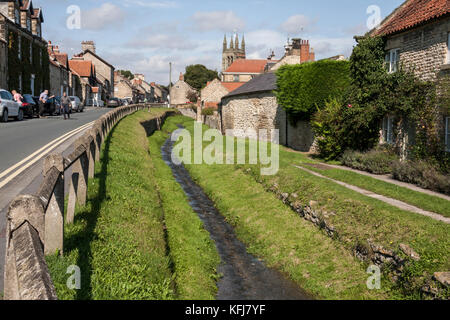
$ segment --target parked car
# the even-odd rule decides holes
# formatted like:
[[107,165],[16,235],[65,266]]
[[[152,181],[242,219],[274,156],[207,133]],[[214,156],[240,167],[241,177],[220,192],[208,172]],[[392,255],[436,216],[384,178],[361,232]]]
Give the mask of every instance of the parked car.
[[107,102],[107,107],[110,108],[116,108],[121,106],[122,104],[119,98],[110,98]]
[[[54,115],[61,115],[60,101],[60,97],[55,97],[48,99],[46,105],[45,103],[43,113],[44,115],[46,114],[51,116]],[[35,96],[33,98],[39,109],[39,97]],[[39,114],[39,110],[37,113]]]
[[24,114],[24,112],[20,103],[15,102],[12,95],[9,91],[1,89],[0,90],[0,114],[1,118],[0,118],[2,122],[7,122],[9,118],[10,117],[14,117],[19,121],[23,120]]
[[129,101],[126,99],[121,99],[122,105],[127,106],[129,105]]
[[83,112],[84,108],[84,106],[79,98],[80,97],[74,96],[69,96],[69,98],[71,102],[71,110],[75,112]]
[[39,107],[38,103],[34,100],[32,95],[30,94],[24,94],[23,96],[24,100],[23,98],[22,108],[24,112],[24,115],[28,117],[29,118],[33,118],[33,117],[38,115],[39,113]]

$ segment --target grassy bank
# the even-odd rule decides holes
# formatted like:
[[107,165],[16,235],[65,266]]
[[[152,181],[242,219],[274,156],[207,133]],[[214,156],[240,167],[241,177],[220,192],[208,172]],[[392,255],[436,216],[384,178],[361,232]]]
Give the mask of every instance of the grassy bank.
[[[233,165],[188,165],[187,167],[193,178],[205,191],[215,203],[218,209],[235,229],[238,238],[246,244],[249,252],[263,259],[267,265],[280,270],[306,290],[318,298],[333,299],[382,299],[390,297],[388,285],[383,286],[383,290],[375,291],[368,290],[366,284],[368,276],[363,265],[359,262],[340,244],[329,238],[311,224],[302,219],[250,176],[244,173]],[[176,123],[182,123],[188,129],[192,131],[194,123],[182,117],[175,117],[167,120],[167,126],[174,128]]]
[[149,138],[150,152],[154,168],[153,172],[164,212],[168,236],[168,243],[170,250],[170,255],[174,265],[174,272],[178,298],[180,299],[199,300],[214,299],[217,292],[216,282],[217,278],[216,269],[220,261],[214,242],[210,238],[209,233],[203,228],[203,224],[196,213],[192,209],[182,188],[176,181],[169,166],[162,160],[161,147],[169,136],[167,130],[174,131],[169,122],[164,131],[157,132]]
[[[450,241],[448,237],[450,226],[423,216],[399,209],[357,193],[337,184],[302,171],[291,165],[307,162],[304,155],[291,152],[284,148],[280,149],[280,169],[275,176],[262,176],[259,165],[189,165],[188,168],[194,178],[214,201],[221,212],[236,229],[238,235],[248,246],[250,252],[265,259],[268,264],[276,267],[285,272],[307,290],[325,298],[424,298],[420,290],[423,285],[430,283],[433,273],[450,269]],[[404,268],[402,277],[394,284],[385,272],[383,290],[378,292],[368,291],[365,285],[365,265],[360,264],[352,255],[356,247],[368,249],[368,240],[406,258],[399,248],[401,244],[406,244],[415,250],[421,257],[420,261],[409,260]],[[278,200],[275,195],[286,194],[291,203],[297,202],[304,206],[314,202],[316,211],[321,212],[327,223],[333,226],[338,234],[337,239],[332,240],[321,231],[295,214]],[[187,125],[188,130],[193,131],[193,122]]]
[[[139,112],[124,119],[115,127],[102,147],[101,161],[96,164],[95,178],[89,181],[89,193],[87,206],[77,209],[74,225],[67,226],[65,233],[65,251],[63,257],[49,257],[48,262],[53,281],[56,287],[59,299],[128,299],[133,300],[152,299],[211,299],[215,294],[214,275],[215,256],[199,221],[194,219],[189,223],[185,221],[184,225],[191,233],[187,234],[176,226],[178,209],[180,214],[188,213],[186,199],[182,197],[182,191],[175,188],[177,182],[166,172],[155,172],[164,169],[158,161],[157,146],[151,146],[154,160],[149,154],[149,141],[140,122],[162,114],[164,110],[152,110],[152,112]],[[69,276],[66,271],[70,265],[78,265],[81,270],[81,290],[69,290],[65,284]],[[192,254],[193,246],[197,251],[198,260],[180,258],[182,250]],[[161,192],[169,190],[173,191],[168,197],[161,197]],[[171,208],[164,207],[174,205],[175,201],[178,206]],[[190,277],[196,281],[186,281]],[[191,240],[198,236],[197,242]]]
[[297,164],[301,165],[307,169],[317,172],[327,177],[347,183],[375,193],[399,200],[422,209],[440,214],[447,217],[450,217],[450,202],[441,198],[416,191],[390,183],[386,182],[350,171],[341,169],[316,167],[306,164],[320,164],[316,162],[313,162],[305,156],[299,155],[296,160]]

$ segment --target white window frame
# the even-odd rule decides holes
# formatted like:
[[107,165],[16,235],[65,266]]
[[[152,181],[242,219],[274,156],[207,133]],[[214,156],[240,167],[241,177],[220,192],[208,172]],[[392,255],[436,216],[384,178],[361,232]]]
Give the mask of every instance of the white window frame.
[[450,64],[450,32],[448,32],[447,47],[447,56],[446,63],[449,64]]
[[396,48],[398,49],[392,49],[387,52],[385,60],[388,73],[393,73],[398,71],[399,70],[400,60],[400,49]]
[[383,142],[387,144],[392,144],[394,141],[394,136],[393,132],[394,126],[394,117],[392,116],[385,116],[382,122]]
[[21,59],[22,55],[22,43],[21,39],[22,40],[21,36],[18,36],[18,56],[19,60]]
[[445,141],[446,151],[449,152],[450,152],[450,117],[446,117],[445,135]]
[[235,82],[239,82],[240,80],[240,76],[238,75],[234,75],[233,78],[234,83]]

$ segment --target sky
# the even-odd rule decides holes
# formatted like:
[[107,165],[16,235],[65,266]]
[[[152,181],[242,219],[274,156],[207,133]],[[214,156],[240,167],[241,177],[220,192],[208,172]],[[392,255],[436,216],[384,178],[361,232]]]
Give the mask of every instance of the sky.
[[404,0],[317,0],[313,1],[293,0],[140,0],[33,0],[34,7],[42,7],[45,21],[42,28],[44,38],[59,46],[61,50],[68,53],[69,57],[81,52],[81,41],[88,40],[95,41],[98,54],[118,69],[125,69],[144,74],[147,81],[167,85],[169,81],[169,61],[173,64],[172,78],[174,83],[189,64],[202,64],[211,69],[221,72],[222,48],[224,33],[228,39],[237,32],[241,40],[245,34],[247,58],[258,59],[265,59],[273,49],[278,59],[282,57],[288,39],[301,38],[309,41],[316,54],[316,60],[342,54],[349,57],[355,43],[353,37],[357,35],[363,35],[378,17],[382,19],[391,13]]

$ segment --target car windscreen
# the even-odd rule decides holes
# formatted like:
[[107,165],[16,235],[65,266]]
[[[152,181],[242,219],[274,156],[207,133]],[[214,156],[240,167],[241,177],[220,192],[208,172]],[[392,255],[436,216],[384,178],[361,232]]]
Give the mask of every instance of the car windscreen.
[[24,98],[24,102],[32,104],[36,103],[35,102],[32,97],[31,95],[27,95],[27,94],[23,96]]

